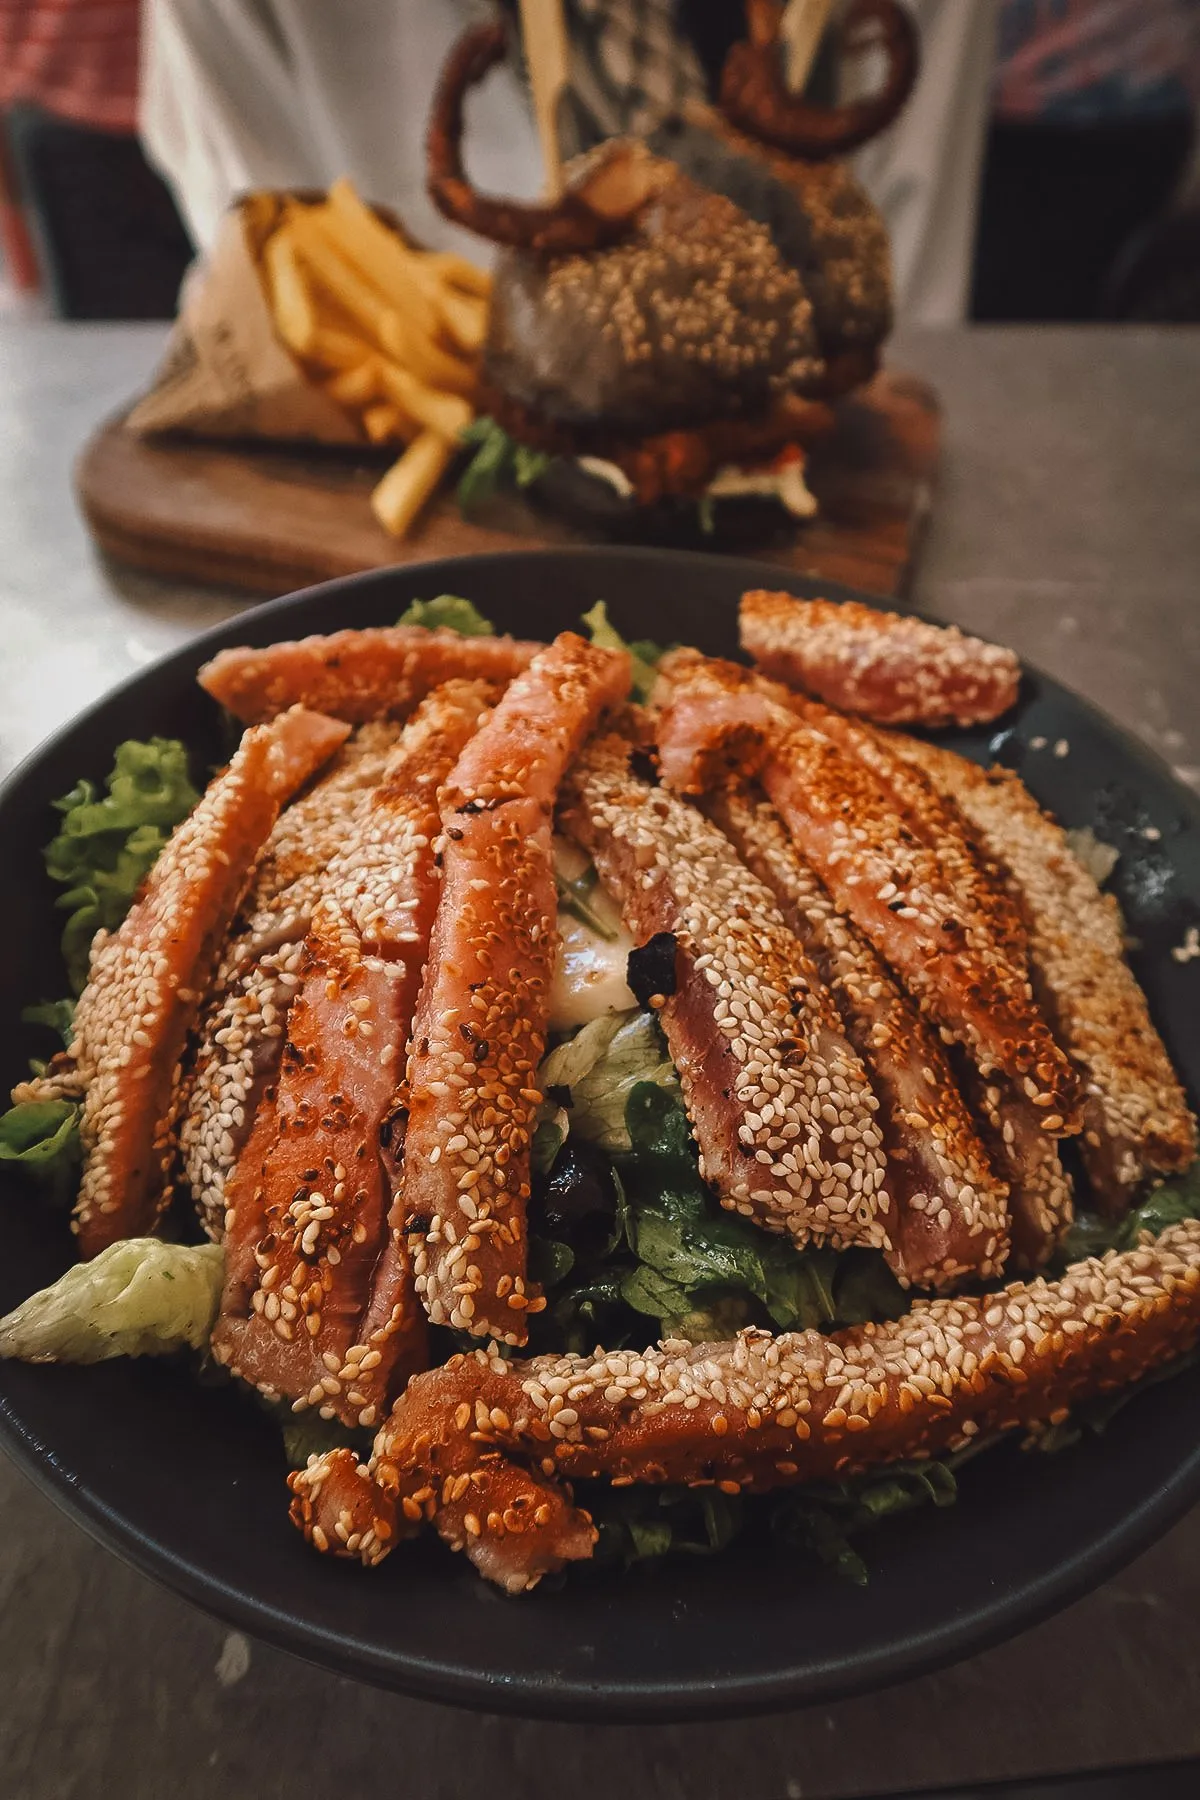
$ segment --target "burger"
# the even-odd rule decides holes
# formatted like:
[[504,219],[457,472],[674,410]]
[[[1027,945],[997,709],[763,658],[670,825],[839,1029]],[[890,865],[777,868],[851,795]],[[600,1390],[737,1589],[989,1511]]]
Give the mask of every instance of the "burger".
[[444,215],[499,245],[482,367],[479,421],[471,433],[476,454],[461,491],[468,503],[485,483],[508,478],[574,523],[620,538],[666,542],[762,537],[816,511],[804,478],[807,450],[834,427],[833,401],[872,375],[892,319],[888,246],[884,224],[859,184],[835,156],[877,131],[902,106],[916,73],[916,41],[908,15],[892,0],[854,0],[846,26],[856,48],[869,27],[883,29],[888,75],[873,100],[821,108],[787,94],[779,69],[776,0],[761,0],[750,9],[750,38],[731,51],[723,73],[720,105],[665,124],[649,142],[613,139],[567,165],[561,197],[551,204],[526,205],[479,193],[466,178],[462,156],[464,96],[507,53],[503,25],[474,28],[452,50],[435,96],[429,135],[430,193]]

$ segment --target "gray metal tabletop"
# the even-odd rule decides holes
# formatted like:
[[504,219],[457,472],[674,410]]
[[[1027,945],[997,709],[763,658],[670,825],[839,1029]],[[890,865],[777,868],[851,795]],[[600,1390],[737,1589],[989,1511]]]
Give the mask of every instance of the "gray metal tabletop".
[[[950,1783],[1200,1754],[1200,1511],[1103,1588],[1038,1629],[943,1673],[870,1697],[767,1720],[677,1727],[575,1727],[466,1716],[359,1687],[232,1634],[101,1551],[7,1464],[0,1465],[0,1796],[34,1800],[117,1794],[128,1800],[251,1794],[273,1800],[302,1787],[315,1800],[347,1792],[456,1797],[476,1786],[494,1796],[646,1794],[829,1800]],[[1032,329],[903,333],[891,359],[932,379],[945,405],[944,467],[913,598],[926,611],[997,637],[1087,696],[1159,751],[1183,779],[1200,786],[1200,610],[1200,332]],[[240,606],[235,597],[123,573],[97,561],[70,496],[70,462],[91,428],[144,380],[163,341],[159,327],[61,325],[0,318],[0,766],[4,770],[107,685]]]

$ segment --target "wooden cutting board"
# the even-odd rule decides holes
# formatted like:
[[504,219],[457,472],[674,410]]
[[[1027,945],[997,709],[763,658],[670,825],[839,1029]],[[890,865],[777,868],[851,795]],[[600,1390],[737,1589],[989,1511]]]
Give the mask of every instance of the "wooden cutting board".
[[[368,568],[475,552],[585,543],[586,536],[513,496],[497,497],[480,518],[462,519],[450,489],[435,501],[410,537],[396,542],[378,526],[369,508],[369,493],[390,458],[369,452],[135,437],[116,417],[87,444],[75,469],[79,502],[98,546],[115,560],[160,575],[229,586],[259,595],[273,595]],[[820,516],[769,544],[738,544],[738,553],[889,597],[906,591],[930,501],[940,439],[939,409],[933,390],[919,378],[885,370],[871,385],[840,404],[837,429],[810,460],[809,483],[820,504]]]

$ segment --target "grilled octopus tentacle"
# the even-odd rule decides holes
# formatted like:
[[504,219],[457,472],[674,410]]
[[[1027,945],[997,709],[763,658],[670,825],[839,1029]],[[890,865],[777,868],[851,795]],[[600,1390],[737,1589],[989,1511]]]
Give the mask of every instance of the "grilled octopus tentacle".
[[[509,1470],[522,1463],[544,1490],[558,1479],[606,1478],[616,1484],[675,1482],[757,1492],[852,1473],[902,1457],[935,1455],[1017,1427],[1060,1422],[1079,1399],[1120,1388],[1193,1347],[1200,1336],[1200,1221],[1188,1220],[1131,1250],[1075,1263],[1057,1282],[1038,1278],[994,1293],[921,1302],[899,1320],[826,1335],[814,1330],[778,1336],[750,1329],[727,1343],[694,1345],[671,1339],[652,1349],[541,1357],[512,1364],[483,1349],[415,1378],[381,1428],[369,1464],[353,1465],[344,1452],[316,1460],[291,1479],[293,1520],[318,1547],[376,1562],[395,1538],[395,1523],[433,1519],[469,1494],[473,1473],[499,1457]],[[543,1531],[527,1531],[527,1511],[474,1510],[460,1538],[475,1565],[517,1589],[527,1557],[530,1574],[579,1554],[588,1526],[563,1487],[557,1514],[547,1505]],[[350,1545],[339,1511],[356,1499],[350,1522],[382,1515],[393,1536]]]
[[904,106],[919,72],[919,43],[914,22],[898,0],[852,0],[845,21],[845,49],[853,54],[869,46],[871,27],[878,27],[888,66],[880,89],[868,98],[830,107],[814,104],[788,92],[779,65],[778,28],[783,9],[780,0],[752,0],[749,7],[750,37],[730,48],[721,76],[720,106],[730,121],[756,139],[797,156],[816,160],[849,154],[885,129]]
[[639,164],[622,144],[614,145],[577,185],[570,186],[553,204],[524,204],[478,193],[467,178],[462,157],[465,94],[503,60],[507,49],[507,29],[501,22],[468,29],[450,52],[435,89],[427,136],[428,193],[445,217],[499,244],[551,254],[588,251],[618,239],[647,195]]

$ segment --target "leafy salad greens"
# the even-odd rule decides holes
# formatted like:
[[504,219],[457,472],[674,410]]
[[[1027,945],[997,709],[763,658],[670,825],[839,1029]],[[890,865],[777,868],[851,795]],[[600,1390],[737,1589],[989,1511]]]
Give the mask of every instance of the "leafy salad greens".
[[481,614],[470,600],[460,596],[444,594],[427,601],[418,599],[412,601],[397,621],[398,625],[450,630],[467,637],[495,635],[495,628],[491,621]]
[[491,416],[481,416],[460,433],[460,442],[472,452],[458,485],[456,498],[465,515],[488,499],[500,488],[511,484],[522,490],[531,485],[546,471],[553,459],[549,454],[535,450],[516,441]]
[[[49,877],[65,890],[54,904],[67,915],[60,944],[73,995],[78,995],[86,981],[90,944],[98,928],[115,929],[126,915],[142,883],[171,833],[200,799],[189,778],[186,747],[178,740],[153,738],[148,741],[128,740],[120,745],[102,794],[84,779],[54,805],[62,820],[44,855]],[[66,1100],[21,1102],[0,1116],[0,1163],[16,1163],[44,1181],[55,1196],[69,1200],[74,1191],[79,1161],[78,1106]],[[74,998],[43,1002],[24,1010],[23,1021],[51,1029],[65,1048],[71,1039]],[[32,1069],[40,1074],[45,1064],[36,1060]]]

